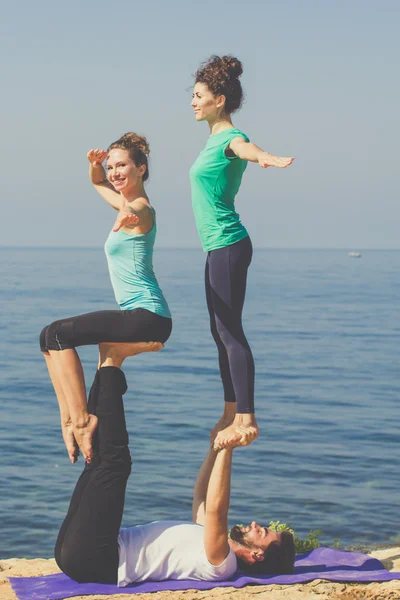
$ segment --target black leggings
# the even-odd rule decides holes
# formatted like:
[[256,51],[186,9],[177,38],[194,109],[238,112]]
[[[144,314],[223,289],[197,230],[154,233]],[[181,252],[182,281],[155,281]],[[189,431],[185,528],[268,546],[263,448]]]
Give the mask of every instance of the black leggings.
[[127,343],[155,341],[165,343],[169,337],[172,329],[172,319],[158,315],[146,309],[138,308],[131,310],[110,310],[94,312],[56,321],[44,328],[40,335],[40,346],[42,353],[51,350],[61,350],[70,349],[80,346],[98,344],[102,342]]
[[93,448],[94,457],[90,465],[86,465],[77,483],[71,499],[67,515],[61,527],[55,547],[55,558],[58,566],[68,576],[78,582],[116,583],[119,563],[118,536],[123,513],[126,485],[131,469],[131,464],[122,395],[127,389],[125,377],[122,371],[115,367],[102,367],[97,372],[89,396],[88,411],[98,416],[98,425],[95,432]]
[[224,391],[224,398],[226,402],[237,402],[237,413],[254,413],[254,380],[255,374],[253,357],[242,327],[242,311],[245,297],[247,273],[252,257],[252,244],[248,236],[237,243],[208,252],[205,271],[206,300],[210,316],[211,332],[218,348],[220,372]]

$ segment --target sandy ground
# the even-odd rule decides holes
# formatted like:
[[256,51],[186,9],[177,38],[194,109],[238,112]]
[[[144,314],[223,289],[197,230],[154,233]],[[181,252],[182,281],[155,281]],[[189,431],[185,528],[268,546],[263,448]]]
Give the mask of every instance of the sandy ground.
[[[184,592],[159,592],[151,594],[119,594],[111,596],[99,595],[73,597],[73,600],[201,600],[209,599],[234,600],[309,600],[400,600],[400,580],[385,583],[357,584],[349,584],[331,583],[321,580],[316,580],[307,584],[287,586],[248,586],[242,589],[222,588],[206,591],[189,590]],[[0,561],[0,600],[15,600],[16,598],[7,579],[8,576],[37,576],[59,572],[54,560],[38,559],[9,559]],[[382,561],[386,569],[400,572],[400,546],[371,552],[370,555]]]

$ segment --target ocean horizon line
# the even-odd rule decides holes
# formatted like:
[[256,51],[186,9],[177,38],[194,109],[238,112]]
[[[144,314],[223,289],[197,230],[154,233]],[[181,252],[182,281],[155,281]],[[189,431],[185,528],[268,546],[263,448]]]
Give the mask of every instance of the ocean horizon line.
[[[260,246],[252,244],[256,250],[266,250],[305,251],[312,251],[316,250],[321,251],[340,251],[351,252],[349,251],[364,252],[378,251],[387,252],[395,252],[400,250],[400,248],[388,248],[376,247],[364,248],[356,246],[337,247],[329,246],[324,247],[314,246],[294,246],[290,247],[284,246]],[[55,249],[74,249],[76,250],[80,249],[85,250],[102,249],[101,245],[31,245],[0,244],[0,249],[32,249],[36,250]],[[200,246],[157,246],[157,250],[201,250]]]

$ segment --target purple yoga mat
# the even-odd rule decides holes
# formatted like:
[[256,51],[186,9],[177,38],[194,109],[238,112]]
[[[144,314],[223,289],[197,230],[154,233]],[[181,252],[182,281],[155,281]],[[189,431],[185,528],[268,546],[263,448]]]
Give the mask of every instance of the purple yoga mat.
[[122,588],[112,585],[92,583],[78,584],[62,573],[41,577],[10,577],[10,583],[19,600],[59,600],[75,596],[96,594],[101,595],[128,594],[173,590],[183,590],[192,589],[205,590],[217,587],[231,587],[239,588],[249,585],[257,585],[280,584],[285,585],[308,582],[317,579],[345,582],[380,582],[394,580],[400,580],[400,572],[390,572],[384,569],[380,561],[364,554],[347,552],[326,548],[319,548],[309,553],[298,556],[295,565],[295,573],[291,575],[283,575],[250,577],[239,571],[228,581],[216,582],[180,580],[172,580],[160,582],[147,582],[135,584]]

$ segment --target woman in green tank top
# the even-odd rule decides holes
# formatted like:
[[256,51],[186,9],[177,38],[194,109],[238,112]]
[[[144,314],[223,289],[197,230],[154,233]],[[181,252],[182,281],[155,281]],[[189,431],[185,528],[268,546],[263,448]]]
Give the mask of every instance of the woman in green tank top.
[[196,121],[207,121],[210,129],[210,136],[190,171],[193,209],[202,246],[207,255],[205,275],[206,296],[212,334],[217,346],[220,372],[224,391],[224,410],[221,419],[211,434],[211,442],[216,449],[239,443],[246,446],[258,437],[259,432],[254,409],[254,363],[251,351],[242,327],[242,312],[245,295],[247,272],[252,256],[252,245],[248,234],[235,209],[234,202],[248,161],[257,163],[263,168],[272,167],[285,168],[293,162],[293,158],[277,157],[262,150],[248,139],[246,134],[233,126],[231,115],[241,107],[243,94],[239,78],[242,73],[242,63],[232,56],[213,56],[196,71],[192,103]]

